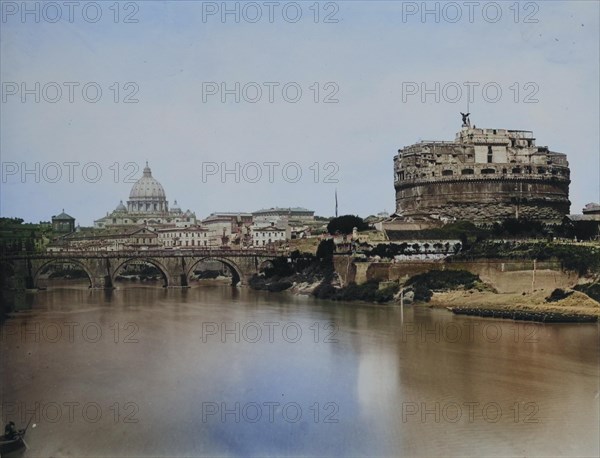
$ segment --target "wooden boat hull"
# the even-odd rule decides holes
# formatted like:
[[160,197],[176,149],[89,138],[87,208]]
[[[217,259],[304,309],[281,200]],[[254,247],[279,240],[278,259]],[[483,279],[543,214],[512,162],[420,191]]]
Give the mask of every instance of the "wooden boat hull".
[[24,450],[26,446],[22,436],[16,438],[11,440],[6,440],[3,435],[0,439],[0,456],[5,457],[12,453],[18,452]]

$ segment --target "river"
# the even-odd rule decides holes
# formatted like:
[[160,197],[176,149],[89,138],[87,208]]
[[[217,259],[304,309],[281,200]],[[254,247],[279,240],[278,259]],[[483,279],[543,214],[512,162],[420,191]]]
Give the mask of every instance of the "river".
[[23,457],[262,456],[599,456],[599,330],[597,324],[530,324],[453,315],[445,310],[320,301],[307,297],[214,285],[183,290],[148,287],[128,287],[111,291],[92,291],[85,288],[56,288],[26,296],[18,312],[2,324],[1,347],[2,421],[14,420],[22,428],[33,417],[26,439],[29,447]]

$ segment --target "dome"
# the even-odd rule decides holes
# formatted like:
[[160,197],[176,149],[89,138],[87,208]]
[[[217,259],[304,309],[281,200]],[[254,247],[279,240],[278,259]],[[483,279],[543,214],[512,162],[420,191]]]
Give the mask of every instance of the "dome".
[[173,204],[173,206],[171,206],[171,210],[172,212],[181,213],[181,208],[179,206],[177,202],[177,200],[175,200]]
[[144,168],[143,175],[132,187],[129,198],[131,201],[142,200],[148,200],[153,201],[166,199],[166,194],[161,184],[156,179],[152,177],[151,170],[146,162],[146,167]]
[[115,209],[115,212],[127,212],[127,209],[123,203],[122,199],[119,204]]

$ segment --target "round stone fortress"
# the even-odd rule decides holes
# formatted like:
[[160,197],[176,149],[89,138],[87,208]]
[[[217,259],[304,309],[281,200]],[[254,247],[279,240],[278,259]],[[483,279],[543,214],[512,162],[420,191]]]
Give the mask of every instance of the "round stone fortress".
[[569,212],[570,203],[568,197],[570,179],[567,159],[565,154],[550,151],[547,147],[537,147],[532,132],[501,129],[482,129],[463,124],[463,128],[457,133],[455,142],[425,141],[400,149],[394,159],[396,202],[396,214],[409,220],[437,219],[442,220],[466,220],[478,223],[491,223],[509,218],[523,218],[559,224]]

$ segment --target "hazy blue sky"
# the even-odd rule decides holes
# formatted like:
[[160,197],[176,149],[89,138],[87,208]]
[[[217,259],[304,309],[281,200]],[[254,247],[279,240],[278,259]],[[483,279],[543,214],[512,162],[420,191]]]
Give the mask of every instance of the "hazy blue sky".
[[[48,220],[63,209],[87,226],[129,196],[128,161],[140,166],[133,178],[139,178],[146,159],[170,199],[204,217],[214,211],[251,211],[270,206],[304,206],[326,216],[334,213],[334,191],[337,186],[340,212],[367,215],[394,208],[393,157],[397,149],[423,139],[452,140],[461,123],[459,112],[467,110],[467,82],[477,83],[469,109],[474,124],[481,127],[533,130],[539,144],[567,154],[571,167],[571,213],[579,213],[584,204],[599,200],[599,1],[536,2],[479,2],[470,21],[468,4],[427,2],[427,8],[440,11],[421,17],[422,2],[275,2],[272,19],[264,1],[247,6],[230,1],[226,7],[241,14],[221,17],[222,2],[98,2],[76,2],[71,13],[62,1],[49,6],[31,1],[26,6],[34,12],[23,16],[23,3],[2,1],[1,44],[2,117],[0,126],[2,173],[1,214],[31,221]],[[234,174],[202,176],[214,163],[245,172],[236,184]],[[223,104],[221,94],[209,95],[208,91],[224,83],[235,92],[235,82],[240,82],[239,104],[231,93]],[[434,90],[423,102],[421,94],[407,95],[407,82]],[[278,162],[271,184],[267,162]],[[261,164],[263,176],[257,180],[255,167],[247,163]],[[337,185],[325,177],[337,168]],[[23,167],[40,171],[31,173],[23,176]],[[303,177],[292,182],[299,166]],[[266,83],[273,83],[273,103]],[[103,94],[92,104],[98,86]],[[316,181],[314,164],[319,163],[320,173]],[[284,164],[287,168],[288,181],[281,175]],[[73,102],[69,101],[69,83],[73,89]],[[123,103],[127,95],[138,103]],[[303,93],[292,103],[299,86]],[[461,97],[455,91],[457,85],[464,89]],[[257,97],[256,86],[262,87],[262,97]],[[503,92],[494,104],[498,86]],[[435,82],[441,86],[436,101]],[[98,168],[103,175],[93,183]],[[263,16],[255,21],[259,6]]]

